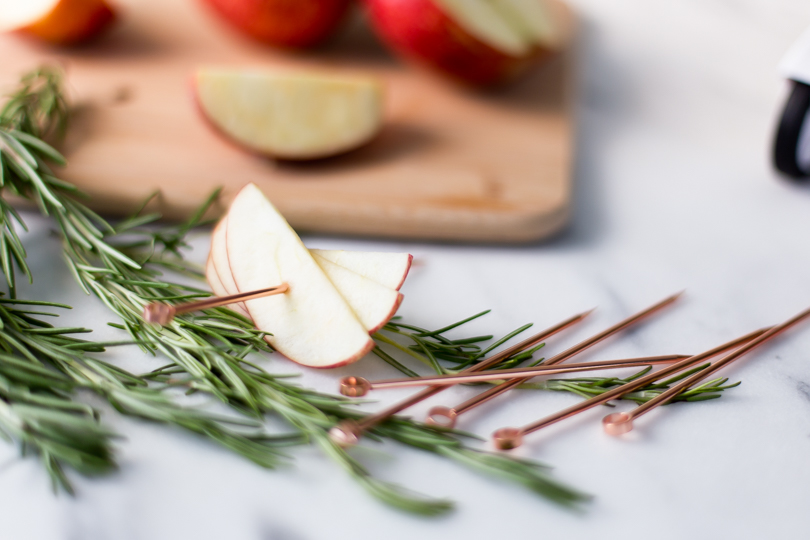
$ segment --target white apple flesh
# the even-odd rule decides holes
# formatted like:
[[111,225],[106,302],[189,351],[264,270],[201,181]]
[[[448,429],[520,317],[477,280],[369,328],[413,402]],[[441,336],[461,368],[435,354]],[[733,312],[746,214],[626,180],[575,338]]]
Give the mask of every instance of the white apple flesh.
[[[217,296],[226,296],[230,294],[224,287],[213,263],[213,258],[209,255],[205,268],[205,273],[206,279],[210,286],[213,293]],[[229,304],[230,308],[239,313],[248,317],[250,316],[243,302]]]
[[325,259],[394,290],[399,290],[406,279],[412,263],[413,256],[407,253],[385,252],[363,252],[339,250],[310,249],[311,253],[318,256],[316,260]]
[[379,81],[373,77],[320,75],[308,73],[284,73],[204,69],[197,72],[194,83],[198,105],[207,120],[220,132],[240,146],[258,154],[290,160],[318,159],[342,153],[363,145],[375,136],[381,127],[383,112],[383,89]]
[[278,351],[297,363],[311,367],[326,368],[342,366],[360,359],[375,346],[363,325],[286,221],[254,184],[248,184],[236,196],[229,212],[226,245],[232,274],[238,289],[242,291],[255,290],[275,286],[286,281],[291,289],[284,294],[246,301],[247,308],[257,328],[271,334],[265,339]]
[[312,252],[312,256],[348,304],[369,333],[374,333],[387,323],[396,312],[404,296],[394,289],[387,287],[332,262]]
[[[410,254],[400,253],[351,252],[336,250],[320,250],[314,249],[309,252],[370,334],[377,331],[394,315],[402,300],[402,295],[396,291],[407,273],[411,258]],[[212,241],[206,271],[208,281],[214,293],[221,296],[246,292],[237,288],[230,269],[226,243],[228,224],[228,215],[217,224],[212,235]],[[244,303],[240,302],[232,305],[233,309],[249,316]],[[342,265],[330,260],[329,257],[347,264]],[[361,272],[356,272],[346,266],[361,269]],[[380,284],[381,280],[395,285]]]

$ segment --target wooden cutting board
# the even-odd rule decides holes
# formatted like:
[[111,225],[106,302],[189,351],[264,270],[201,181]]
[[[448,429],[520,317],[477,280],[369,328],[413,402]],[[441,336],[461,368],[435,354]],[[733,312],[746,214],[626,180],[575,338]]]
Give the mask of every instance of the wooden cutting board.
[[[59,173],[91,195],[93,208],[116,216],[133,211],[151,192],[161,191],[154,208],[170,218],[187,217],[216,187],[224,187],[217,211],[223,210],[240,186],[255,181],[296,228],[303,231],[408,238],[500,242],[522,242],[543,239],[565,225],[570,209],[574,121],[572,107],[573,56],[569,46],[537,71],[505,89],[485,94],[463,89],[394,59],[377,41],[359,16],[335,40],[320,50],[308,53],[282,53],[238,36],[196,0],[130,0],[122,3],[122,23],[93,44],[67,50],[53,49],[15,35],[0,36],[0,84],[11,88],[21,73],[45,61],[59,61],[67,69],[70,101],[77,107],[63,148],[70,165]],[[369,145],[343,156],[309,163],[279,162],[247,154],[214,134],[199,116],[191,98],[190,76],[200,65],[259,67],[289,66],[375,73],[387,83],[386,124],[380,136]],[[556,3],[571,37],[574,19],[566,7]]]

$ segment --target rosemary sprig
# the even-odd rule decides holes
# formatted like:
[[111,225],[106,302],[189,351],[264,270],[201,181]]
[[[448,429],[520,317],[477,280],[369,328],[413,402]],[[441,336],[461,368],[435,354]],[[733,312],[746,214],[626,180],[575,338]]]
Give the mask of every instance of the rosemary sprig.
[[[63,110],[43,107],[59,99],[53,97],[25,98],[25,93],[59,94],[58,72],[43,69],[39,73],[40,83],[26,83],[0,115],[0,129],[6,142],[0,148],[0,183],[5,190],[38,203],[41,212],[52,217],[62,240],[64,257],[79,284],[121,318],[121,326],[143,350],[166,357],[172,366],[141,380],[180,384],[215,397],[245,416],[259,420],[266,414],[275,414],[286,420],[294,431],[286,440],[315,442],[353,475],[368,491],[390,505],[421,514],[438,514],[450,509],[450,502],[417,496],[370,476],[359,464],[327,437],[328,430],[342,419],[363,417],[348,400],[307,390],[264,371],[246,358],[251,351],[270,351],[261,334],[247,320],[226,309],[207,310],[199,314],[179,316],[165,329],[142,324],[140,314],[145,303],[153,300],[170,301],[208,295],[207,291],[160,279],[163,271],[194,271],[179,255],[186,232],[199,223],[206,207],[174,233],[145,231],[142,226],[152,218],[137,216],[115,228],[77,201],[75,188],[53,176],[46,162],[63,163],[61,156],[38,137],[60,123]],[[451,458],[459,463],[517,481],[559,503],[572,504],[586,499],[583,495],[551,479],[545,467],[535,463],[481,451],[465,446],[461,435],[399,417],[371,432],[371,436],[395,441]],[[11,262],[3,267],[8,281],[13,282],[14,263],[25,270],[23,246],[9,242],[0,246],[0,256]],[[13,214],[5,212],[5,228],[13,240]],[[139,411],[121,407],[122,413],[135,414]],[[177,424],[176,418],[164,417],[164,422]],[[115,396],[103,394],[112,403]],[[244,455],[240,448],[230,447]]]

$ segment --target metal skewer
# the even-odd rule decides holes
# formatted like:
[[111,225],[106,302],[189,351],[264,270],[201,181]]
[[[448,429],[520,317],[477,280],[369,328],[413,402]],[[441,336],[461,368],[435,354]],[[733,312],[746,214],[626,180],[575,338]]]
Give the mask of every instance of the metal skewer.
[[340,390],[343,395],[354,397],[360,397],[366,395],[368,391],[375,390],[419,386],[449,386],[459,384],[518,378],[526,380],[536,376],[622,368],[664,364],[670,364],[690,357],[693,355],[661,355],[626,359],[608,360],[566,365],[561,367],[541,365],[537,367],[494,370],[483,372],[450,374],[427,377],[402,378],[373,381],[369,381],[362,377],[351,376],[343,378],[340,383]]
[[493,433],[493,441],[498,449],[505,450],[512,449],[521,445],[524,436],[589,409],[636,390],[642,387],[708,359],[738,347],[764,334],[766,330],[762,329],[748,334],[709,350],[666,367],[623,385],[558,412],[521,428],[502,428]]
[[173,305],[157,302],[150,303],[144,307],[143,318],[145,322],[163,326],[170,323],[176,315],[189,312],[216,307],[257,298],[285,293],[290,289],[287,283],[283,283],[278,286],[226,296],[207,298],[199,301]]
[[810,315],[810,308],[785,322],[772,328],[726,356],[718,360],[710,366],[696,373],[652,399],[642,404],[630,412],[623,412],[611,414],[604,417],[603,426],[605,432],[611,435],[619,435],[633,430],[633,421],[651,410],[669,401],[685,390],[761,345],[804,319]]
[[[351,420],[344,420],[330,430],[329,435],[334,442],[344,447],[352,446],[358,442],[363,433],[389,418],[395,414],[440,392],[447,388],[446,386],[433,386],[423,390],[404,400],[380,412],[370,416],[359,422]],[[524,350],[540,343],[549,337],[581,321],[590,314],[592,310],[571,317],[539,333],[480,362],[465,369],[462,373],[481,371],[493,366]]]
[[[610,336],[639,322],[663,308],[673,303],[680,297],[682,293],[677,293],[625,319],[603,331],[579,343],[546,361],[543,365],[548,366],[560,363],[587,349]],[[443,407],[434,407],[429,412],[425,423],[446,427],[454,427],[458,416],[489,401],[497,396],[514,388],[522,383],[524,379],[514,379],[497,385],[453,408]]]

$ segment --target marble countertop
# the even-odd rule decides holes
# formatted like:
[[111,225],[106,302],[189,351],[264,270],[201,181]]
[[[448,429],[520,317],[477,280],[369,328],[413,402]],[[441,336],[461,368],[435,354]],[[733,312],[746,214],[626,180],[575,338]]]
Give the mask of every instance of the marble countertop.
[[[554,240],[535,246],[509,247],[382,242],[337,238],[306,237],[310,247],[411,251],[420,262],[405,285],[402,316],[426,326],[438,326],[490,307],[493,311],[477,328],[504,332],[529,321],[543,328],[579,311],[599,306],[588,322],[547,344],[552,354],[675,291],[688,291],[680,303],[621,338],[605,343],[582,357],[587,360],[668,353],[697,353],[750,330],[781,321],[810,305],[810,189],[780,180],[770,168],[769,153],[776,116],[788,88],[776,73],[779,58],[810,22],[810,3],[787,0],[570,0],[582,16],[580,117],[576,167],[576,206],[571,226]],[[723,371],[743,384],[718,401],[668,407],[646,416],[633,433],[617,439],[604,435],[599,422],[606,410],[595,410],[530,437],[519,453],[554,465],[555,477],[596,496],[582,512],[563,511],[517,486],[476,474],[435,457],[395,446],[360,448],[354,454],[379,475],[423,493],[452,498],[459,506],[450,516],[434,519],[416,518],[380,505],[314,449],[297,450],[294,466],[270,473],[194,437],[109,413],[104,418],[126,438],[119,443],[120,472],[93,480],[74,477],[78,496],[52,495],[46,474],[34,459],[20,459],[12,446],[0,444],[0,537],[11,539],[175,539],[474,538],[625,538],[631,534],[663,538],[799,538],[810,528],[810,363],[810,329],[805,325]],[[59,322],[93,327],[101,340],[116,333],[104,324],[114,319],[97,301],[82,294],[60,260],[46,220],[26,214],[32,228],[26,239],[38,286],[23,290],[26,297],[62,300],[77,307]],[[579,401],[575,396],[524,392],[470,415],[461,427],[485,435],[504,425],[520,425]],[[369,357],[339,374],[394,375]],[[334,372],[305,373],[303,384],[334,392]],[[137,371],[154,361],[131,351],[115,353],[122,365]],[[469,388],[448,390],[439,403],[452,403],[473,391]],[[200,235],[192,258],[204,259],[207,235]],[[393,391],[368,410],[404,396]],[[269,369],[293,373],[294,367],[270,362]]]

